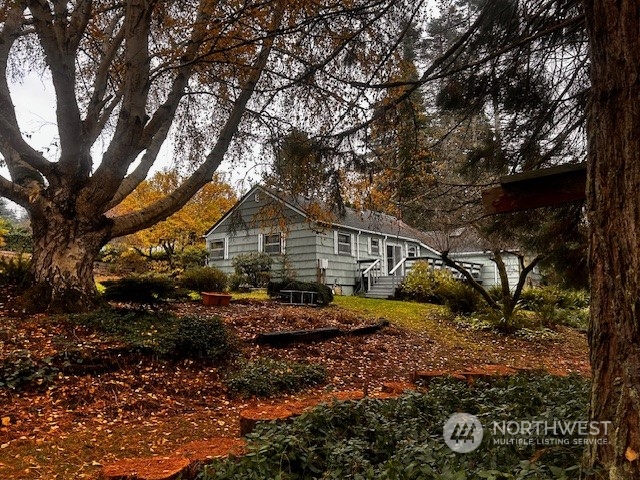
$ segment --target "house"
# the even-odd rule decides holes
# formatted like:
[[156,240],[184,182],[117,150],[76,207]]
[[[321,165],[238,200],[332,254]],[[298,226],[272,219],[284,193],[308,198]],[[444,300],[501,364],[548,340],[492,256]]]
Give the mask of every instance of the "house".
[[[272,272],[276,277],[292,276],[301,281],[320,282],[332,287],[339,293],[347,295],[364,292],[369,296],[389,297],[416,260],[423,260],[438,268],[444,268],[438,251],[428,245],[428,235],[413,228],[396,218],[382,213],[349,209],[340,217],[333,216],[310,198],[285,196],[257,184],[235,204],[205,235],[209,255],[208,264],[229,273],[234,271],[232,260],[238,255],[253,252],[264,252],[274,257]],[[493,284],[493,276],[484,272],[490,257],[475,255],[466,258],[456,255],[451,258],[457,258],[476,278],[489,286]]]

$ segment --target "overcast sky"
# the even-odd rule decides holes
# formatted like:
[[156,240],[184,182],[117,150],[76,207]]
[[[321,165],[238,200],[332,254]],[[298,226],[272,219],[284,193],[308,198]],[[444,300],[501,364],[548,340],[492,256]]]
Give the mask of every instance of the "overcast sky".
[[[46,78],[42,79],[39,75],[32,73],[19,83],[12,83],[10,88],[13,102],[15,106],[21,130],[31,146],[40,151],[49,159],[55,161],[57,157],[58,133],[56,126],[55,101],[53,88]],[[238,166],[233,167],[227,163],[223,163],[219,170],[223,172],[229,172],[229,178],[237,189],[239,180],[244,178],[245,171],[239,171]],[[171,165],[170,145],[167,143],[153,171],[165,168]],[[94,161],[99,162],[101,155],[101,150],[106,147],[99,139],[93,149]],[[8,179],[8,172],[6,168],[1,168],[0,173]]]

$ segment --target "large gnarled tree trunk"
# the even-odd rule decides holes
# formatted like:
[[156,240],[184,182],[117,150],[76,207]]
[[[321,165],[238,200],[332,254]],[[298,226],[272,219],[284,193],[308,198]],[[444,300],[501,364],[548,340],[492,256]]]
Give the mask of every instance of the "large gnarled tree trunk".
[[46,216],[32,215],[33,239],[33,249],[32,266],[34,274],[35,286],[27,294],[31,298],[25,298],[31,305],[34,310],[41,310],[75,312],[83,311],[95,305],[97,293],[93,275],[93,264],[100,250],[109,239],[110,223],[104,216],[89,219],[77,217],[66,218],[59,211],[49,210]]
[[589,448],[588,461],[591,466],[605,469],[608,479],[640,479],[640,3],[636,0],[595,0],[584,2],[590,38],[592,87],[588,116],[588,142],[589,152],[587,198],[590,233],[591,305],[591,325],[589,337],[593,378],[590,415],[592,420],[613,422],[603,445],[594,444]]

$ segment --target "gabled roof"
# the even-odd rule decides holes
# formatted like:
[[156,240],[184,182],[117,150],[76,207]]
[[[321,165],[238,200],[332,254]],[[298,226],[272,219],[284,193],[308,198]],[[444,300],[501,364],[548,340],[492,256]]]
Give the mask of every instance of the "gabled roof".
[[245,201],[258,191],[262,192],[285,205],[306,218],[319,223],[323,223],[332,228],[344,229],[388,236],[404,240],[411,240],[417,242],[434,253],[440,253],[428,245],[429,237],[424,233],[410,226],[399,219],[387,214],[366,210],[360,211],[346,207],[344,215],[337,216],[331,221],[319,221],[313,218],[308,212],[310,206],[315,203],[313,200],[299,195],[294,197],[277,192],[260,185],[255,185],[204,235],[209,235]]

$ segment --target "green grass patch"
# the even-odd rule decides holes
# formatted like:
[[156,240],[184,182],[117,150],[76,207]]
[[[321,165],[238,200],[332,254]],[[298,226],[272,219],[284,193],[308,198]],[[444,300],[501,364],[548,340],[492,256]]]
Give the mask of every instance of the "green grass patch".
[[269,300],[269,297],[267,293],[266,289],[257,289],[247,292],[231,292],[233,300]]
[[439,319],[450,318],[449,310],[445,306],[407,301],[401,301],[369,298],[357,296],[336,296],[334,300],[335,304],[340,307],[370,318],[378,318],[383,317],[400,325],[416,330],[427,330],[433,328]]
[[447,345],[463,345],[474,350],[478,346],[470,342],[467,337],[455,327],[452,321],[452,316],[447,306],[396,300],[374,299],[357,296],[336,296],[334,300],[335,305],[364,317],[375,319],[385,318],[394,324],[411,330],[428,332],[434,339]]

